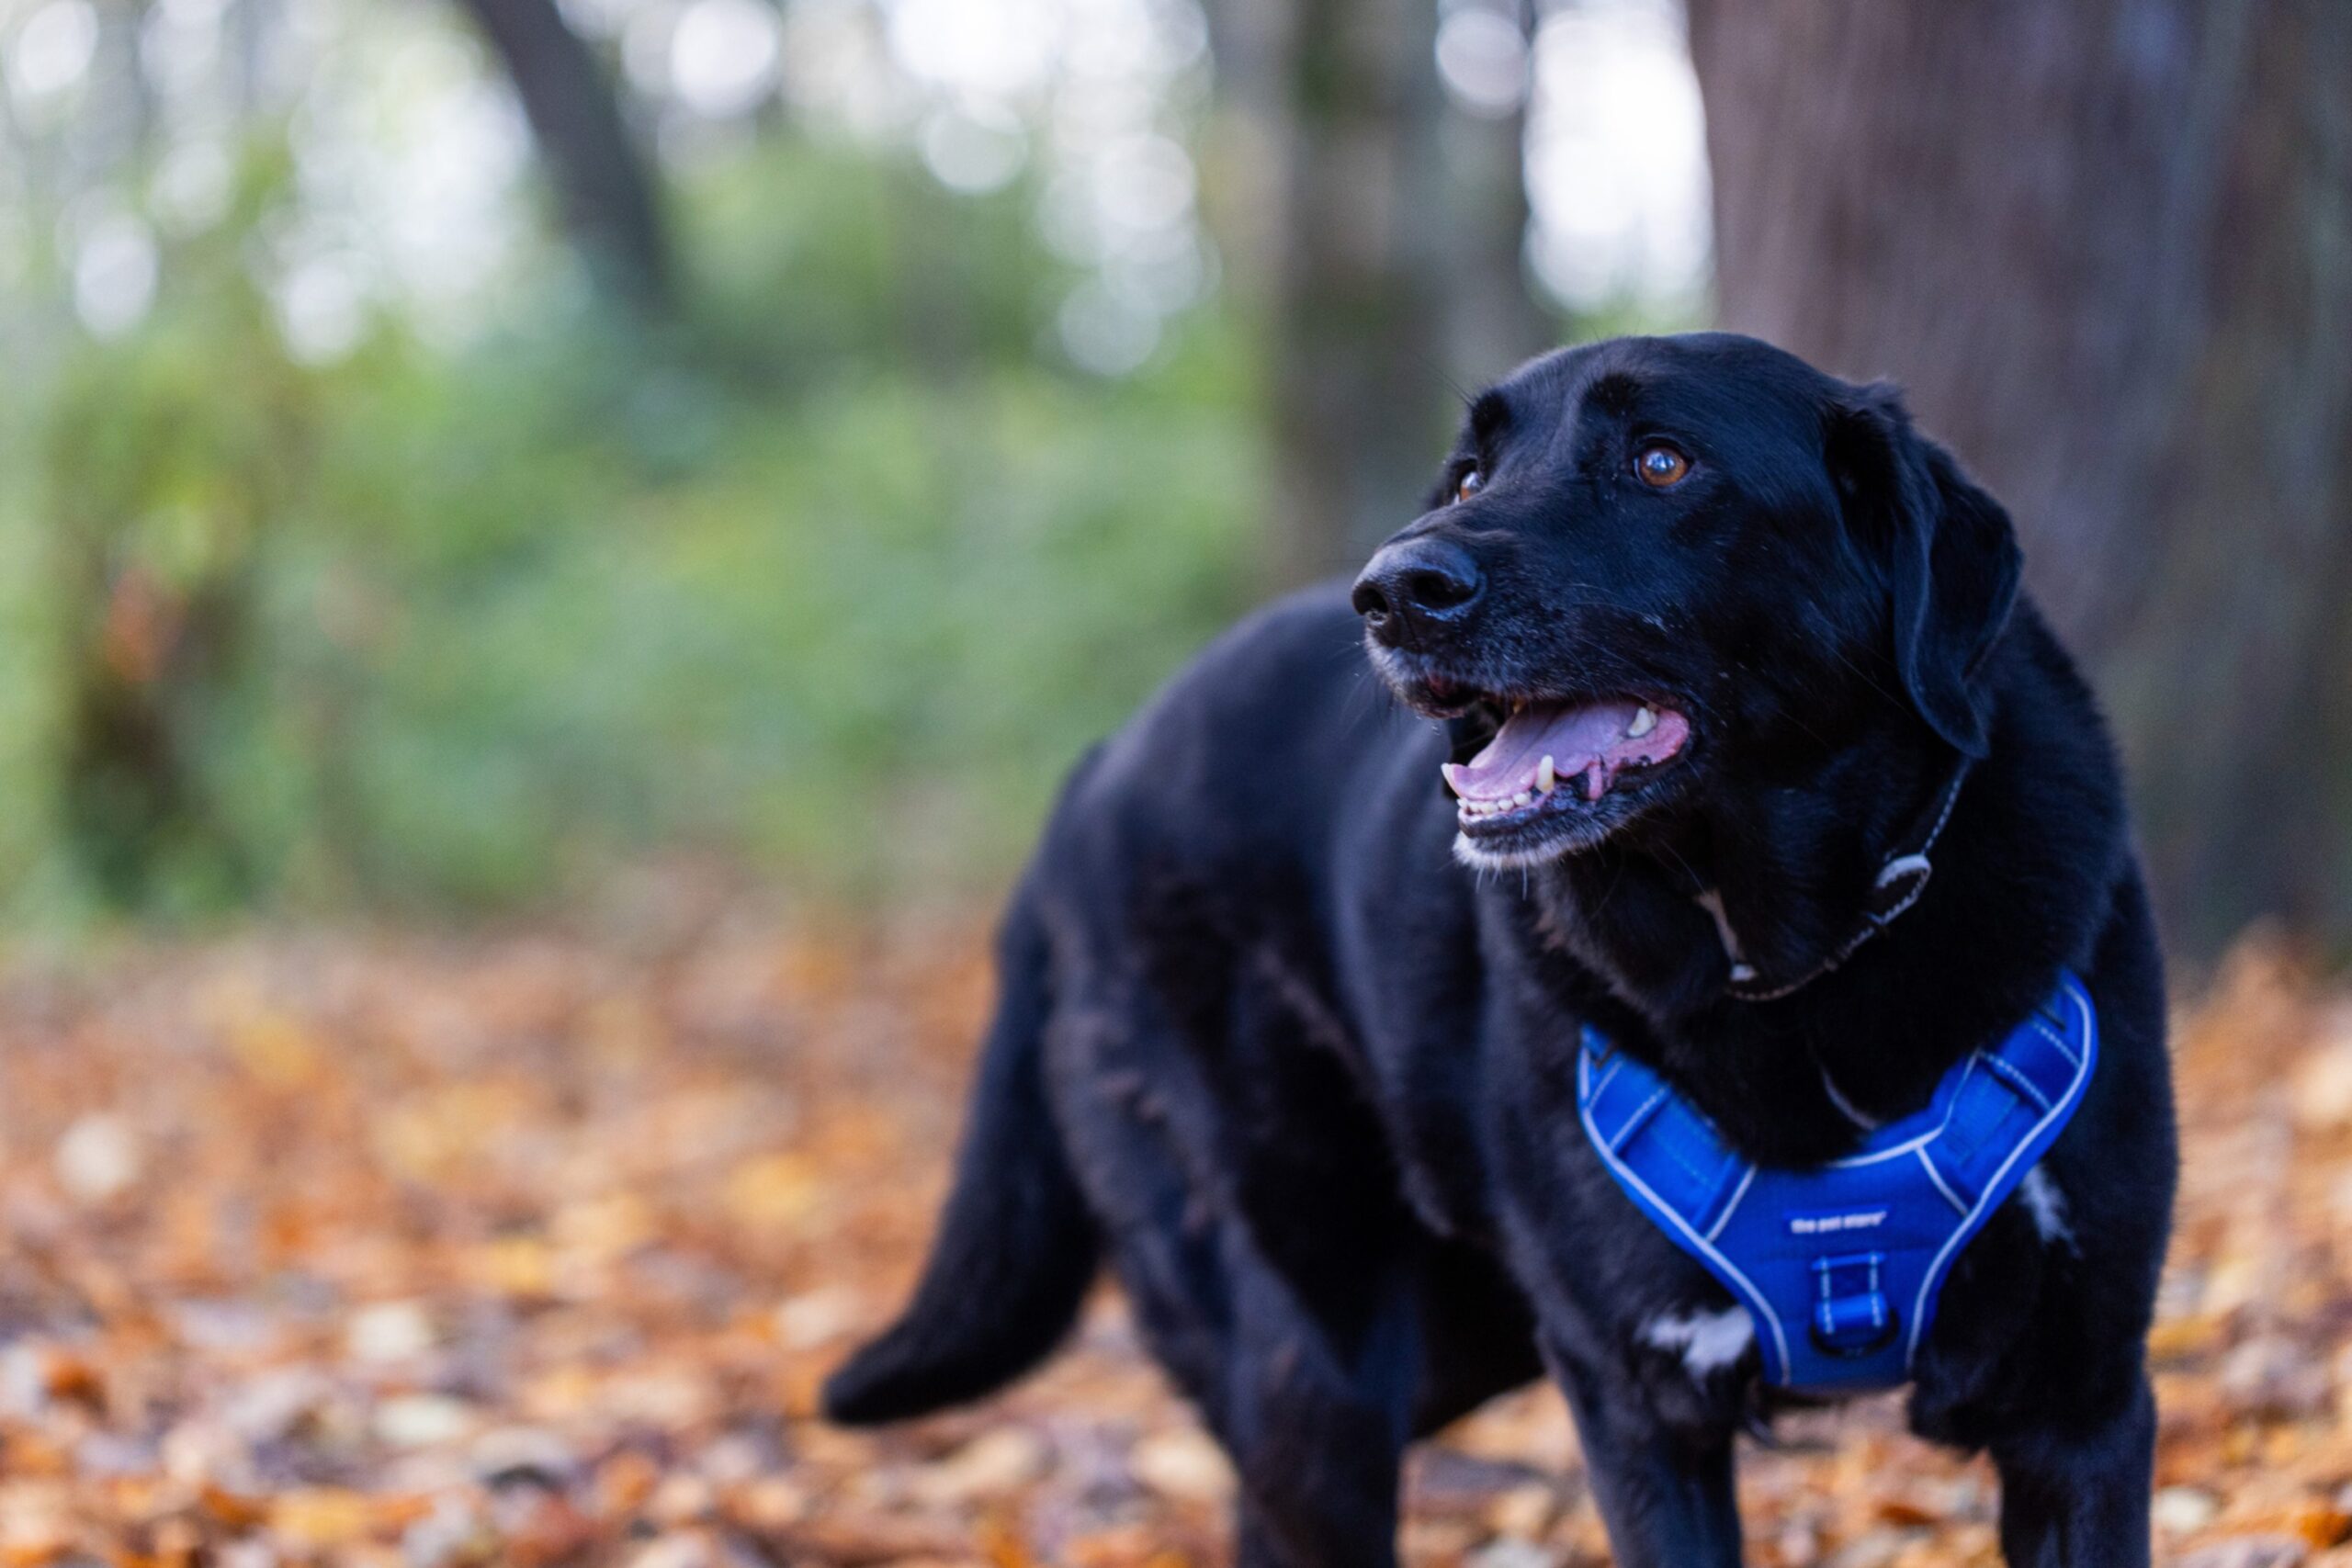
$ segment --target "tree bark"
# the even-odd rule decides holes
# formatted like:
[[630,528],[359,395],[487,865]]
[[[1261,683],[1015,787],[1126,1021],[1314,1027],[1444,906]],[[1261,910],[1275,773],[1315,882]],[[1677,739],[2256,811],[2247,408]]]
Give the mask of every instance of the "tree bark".
[[653,170],[632,133],[619,100],[590,46],[567,26],[554,0],[465,0],[466,7],[497,52],[516,91],[557,197],[566,228],[601,281],[639,307],[660,310],[670,301],[672,260]]
[[1225,0],[1209,7],[1224,113],[1212,146],[1216,221],[1243,300],[1270,333],[1267,402],[1276,468],[1272,479],[1276,576],[1290,583],[1358,567],[1376,543],[1417,514],[1466,389],[1547,345],[1548,330],[1527,291],[1521,258],[1527,216],[1517,119],[1475,123],[1447,106],[1433,63],[1438,7],[1428,0]]
[[1847,375],[1898,379],[1926,427],[1948,440],[2010,508],[2027,544],[2030,585],[2092,671],[2114,716],[2134,782],[2140,830],[2168,931],[2204,953],[2256,916],[2279,915],[2339,939],[2352,930],[2352,649],[2342,603],[2352,583],[2352,8],[2328,0],[1989,0],[1970,6],[1820,6],[1813,0],[1690,0],[1692,47],[1709,116],[1722,320]]

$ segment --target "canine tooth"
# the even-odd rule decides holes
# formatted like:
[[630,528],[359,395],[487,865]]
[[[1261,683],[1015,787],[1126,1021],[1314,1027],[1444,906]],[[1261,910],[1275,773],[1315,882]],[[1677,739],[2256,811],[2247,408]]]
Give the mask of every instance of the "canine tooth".
[[1538,794],[1548,795],[1555,788],[1557,782],[1555,761],[1552,755],[1546,754],[1542,759],[1537,772],[1535,787]]
[[1648,705],[1639,707],[1636,714],[1626,728],[1625,734],[1628,738],[1638,739],[1650,733],[1657,724],[1657,715]]

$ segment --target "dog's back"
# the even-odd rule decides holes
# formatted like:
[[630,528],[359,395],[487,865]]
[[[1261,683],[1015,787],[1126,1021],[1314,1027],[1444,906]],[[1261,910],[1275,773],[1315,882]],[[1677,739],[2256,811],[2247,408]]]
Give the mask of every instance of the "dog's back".
[[1347,995],[1336,957],[1383,908],[1452,925],[1435,949],[1463,953],[1469,899],[1445,859],[1453,816],[1434,781],[1440,738],[1395,705],[1363,665],[1354,615],[1329,584],[1287,598],[1234,627],[1072,772],[1000,937],[1000,1006],[984,1046],[955,1186],[923,1278],[902,1320],[835,1374],[825,1391],[829,1415],[853,1424],[896,1419],[983,1394],[1035,1364],[1068,1330],[1100,1258],[1110,1253],[1157,1352],[1229,1438],[1241,1416],[1224,1384],[1236,1335],[1276,1326],[1286,1312],[1247,1306],[1217,1248],[1239,1237],[1268,1253],[1312,1314],[1369,1348],[1381,1332],[1365,1272],[1446,1266],[1414,1292],[1446,1331],[1384,1350],[1418,1382],[1424,1423],[1439,1421],[1537,1371],[1523,1314],[1491,1262],[1424,1234],[1402,1193]]

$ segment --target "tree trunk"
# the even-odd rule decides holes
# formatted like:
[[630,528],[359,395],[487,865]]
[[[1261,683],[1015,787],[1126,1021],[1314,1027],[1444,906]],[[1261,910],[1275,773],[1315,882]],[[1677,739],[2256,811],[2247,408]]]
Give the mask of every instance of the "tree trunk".
[[1359,566],[1374,544],[1417,514],[1467,387],[1547,346],[1541,314],[1528,296],[1520,258],[1527,217],[1517,120],[1473,122],[1447,107],[1433,62],[1438,7],[1429,0],[1225,0],[1209,7],[1224,114],[1212,147],[1216,220],[1240,294],[1269,333],[1268,418],[1273,433],[1275,571],[1290,583]]
[[[1472,393],[1559,343],[1559,325],[1532,291],[1526,256],[1530,211],[1525,166],[1526,106],[1490,119],[1462,112],[1447,113],[1440,129],[1436,166],[1430,173],[1441,221],[1419,224],[1433,249],[1427,261],[1442,300],[1444,374],[1456,393]],[[1522,8],[1514,18],[1532,36],[1531,18]]]
[[2342,939],[2352,923],[2352,637],[2342,607],[2352,580],[2352,8],[2330,0],[1992,0],[1971,6],[1820,6],[1814,0],[1691,0],[1691,42],[1709,116],[1722,320],[1847,375],[1895,378],[1927,427],[1948,440],[2010,507],[2027,544],[2030,584],[2092,671],[2111,708],[2134,778],[2140,832],[2170,933],[2205,953],[2255,916],[2277,914]]
[[567,26],[554,0],[465,0],[466,6],[496,51],[516,91],[550,178],[565,224],[600,280],[639,307],[658,309],[669,302],[672,258],[653,174],[630,130],[618,99],[590,46]]

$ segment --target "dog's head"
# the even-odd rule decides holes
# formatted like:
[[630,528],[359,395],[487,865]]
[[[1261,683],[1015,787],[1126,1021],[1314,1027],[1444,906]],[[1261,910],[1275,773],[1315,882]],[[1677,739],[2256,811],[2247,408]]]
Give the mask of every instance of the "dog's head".
[[1459,800],[1460,854],[1475,865],[1525,865],[1584,849],[1695,797],[1710,777],[1793,778],[1868,727],[1914,726],[1920,741],[1981,755],[1989,721],[1977,669],[2001,632],[2016,595],[2020,558],[2007,518],[1940,447],[1917,434],[1891,389],[1846,384],[1754,339],[1713,333],[1609,342],[1548,355],[1476,399],[1427,512],[1377,552],[1353,590],[1375,665],[1408,704],[1453,721],[1456,755],[1445,773]]

